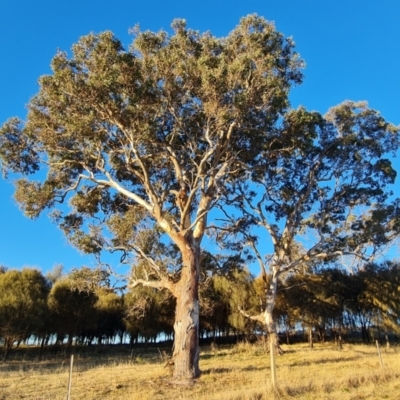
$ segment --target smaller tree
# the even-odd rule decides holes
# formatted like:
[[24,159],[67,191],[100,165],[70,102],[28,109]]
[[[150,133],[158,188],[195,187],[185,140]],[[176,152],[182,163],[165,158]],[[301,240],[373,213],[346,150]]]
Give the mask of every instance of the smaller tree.
[[331,286],[333,283],[331,279],[330,271],[324,271],[321,273],[310,272],[305,274],[297,274],[288,279],[286,283],[287,287],[286,293],[287,306],[292,317],[295,321],[300,323],[308,329],[308,339],[310,348],[312,348],[314,343],[313,333],[314,329],[323,343],[325,340],[327,327],[336,319],[340,318],[342,310],[339,305],[337,299],[338,295]]
[[[363,289],[358,296],[358,305],[361,310],[369,311],[370,321],[377,327],[380,337],[380,328],[384,329],[387,342],[388,342],[388,331],[400,332],[400,307],[399,303],[400,285],[400,267],[398,263],[394,262],[384,262],[380,264],[370,263],[365,265],[358,273],[359,279],[361,280]],[[368,338],[368,334],[365,326],[364,328],[366,337]]]
[[97,338],[97,342],[100,344],[105,339],[110,340],[118,335],[122,342],[122,337],[125,330],[125,326],[123,322],[124,314],[124,298],[116,293],[110,288],[101,287],[96,290],[96,294],[98,298],[97,302],[95,304],[96,316],[95,327],[93,333]]
[[[125,325],[133,340],[137,340],[139,336],[145,339],[146,346],[150,339],[154,338],[163,333],[167,336],[171,336],[173,331],[175,300],[168,290],[160,288],[156,288],[144,286],[135,286],[128,291],[124,296],[125,310]],[[141,263],[132,269],[132,275],[137,279],[149,279],[147,276],[147,271],[145,263]]]
[[25,268],[22,271],[10,270],[0,274],[0,336],[4,341],[4,361],[8,359],[9,352],[15,342],[25,339],[34,334],[40,329],[45,320],[45,315],[47,311],[46,302],[49,287],[48,282],[38,270]]
[[237,269],[230,272],[229,276],[216,276],[214,279],[214,285],[215,289],[224,300],[224,301],[228,306],[228,329],[233,329],[236,334],[242,333],[249,335],[254,332],[255,324],[244,319],[239,310],[247,310],[250,312],[254,312],[258,307],[257,300],[253,284],[253,277],[247,269]]
[[128,331],[135,341],[140,337],[144,338],[146,346],[150,339],[155,339],[158,335],[163,333],[168,336],[173,332],[173,322],[174,300],[166,290],[159,290],[149,287],[136,287],[128,292],[125,296],[125,324]]
[[214,342],[216,341],[217,332],[226,332],[229,326],[228,322],[229,310],[230,310],[229,303],[227,296],[217,290],[215,283],[215,276],[212,276],[211,279],[207,279],[200,287],[199,295],[200,307],[200,328],[202,335],[206,334],[207,336],[211,334]]
[[68,336],[67,349],[69,354],[72,350],[73,338],[79,335],[84,331],[93,328],[96,320],[96,310],[95,305],[98,299],[97,295],[94,291],[84,290],[79,290],[67,277],[56,282],[52,288],[48,297],[48,305],[51,313],[55,331],[59,339],[63,339],[66,335]]
[[[305,265],[321,261],[328,262],[345,256],[365,258],[373,257],[398,234],[400,226],[400,200],[387,204],[392,193],[389,187],[395,182],[396,173],[386,155],[394,155],[399,147],[399,129],[384,120],[376,111],[369,109],[366,103],[348,101],[331,109],[324,117],[316,112],[308,112],[302,107],[288,112],[284,115],[275,140],[265,144],[258,162],[250,174],[251,181],[238,179],[225,189],[226,205],[222,210],[225,224],[220,235],[223,243],[232,249],[242,251],[249,246],[258,261],[265,284],[266,308],[254,319],[263,320],[271,339],[272,351],[276,346],[276,328],[273,313],[276,301],[279,278],[286,273],[294,273]],[[272,254],[266,258],[260,251],[260,232],[268,237],[273,248]],[[229,213],[232,205],[236,205],[236,212]]]

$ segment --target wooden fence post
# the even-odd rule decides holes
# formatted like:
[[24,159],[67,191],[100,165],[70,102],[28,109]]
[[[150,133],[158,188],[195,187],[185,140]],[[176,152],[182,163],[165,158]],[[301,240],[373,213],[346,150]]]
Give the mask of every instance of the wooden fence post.
[[69,378],[68,383],[68,387],[67,400],[69,400],[71,399],[70,395],[71,396],[72,376],[73,362],[74,355],[71,355],[70,363]]
[[271,374],[271,379],[273,390],[276,391],[277,385],[276,371],[275,354],[275,341],[272,334],[270,334],[270,354]]
[[384,366],[381,354],[379,345],[379,341],[377,340],[376,339],[376,344],[378,352],[378,354],[380,361],[381,367],[383,370]]

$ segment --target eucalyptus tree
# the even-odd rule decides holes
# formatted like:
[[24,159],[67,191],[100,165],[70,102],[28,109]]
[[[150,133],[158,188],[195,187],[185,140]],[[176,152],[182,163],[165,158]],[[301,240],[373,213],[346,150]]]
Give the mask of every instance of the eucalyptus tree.
[[124,296],[118,295],[112,288],[100,287],[96,291],[97,298],[98,298],[94,306],[96,319],[94,330],[92,331],[97,338],[99,345],[104,338],[109,340],[119,336],[121,343],[125,332],[125,326],[123,321],[124,315]]
[[90,268],[86,266],[83,266],[79,268],[73,268],[67,277],[72,286],[80,291],[92,292],[97,294],[97,292],[103,289],[110,289],[110,272],[102,268],[98,267],[94,268]]
[[200,328],[202,335],[206,334],[208,338],[211,333],[214,341],[215,341],[218,332],[226,332],[228,329],[228,320],[230,308],[227,294],[216,290],[214,278],[212,275],[211,279],[206,280],[200,287],[199,293],[200,313]]
[[239,308],[253,309],[257,307],[257,301],[253,284],[254,279],[247,269],[236,268],[226,275],[215,275],[212,280],[213,290],[218,297],[225,315],[226,320],[225,325],[225,333],[228,334],[232,330],[237,336],[245,334],[248,336],[254,333],[255,329],[255,325],[253,322],[244,320],[240,313]]
[[136,287],[128,291],[124,298],[124,322],[128,331],[132,336],[137,338],[140,336],[145,339],[146,346],[148,341],[162,334],[168,336],[172,333],[175,301],[167,290],[159,290],[149,287]]
[[[359,309],[368,312],[372,323],[379,329],[383,327],[385,331],[386,339],[388,341],[387,331],[391,331],[396,333],[400,333],[400,308],[399,304],[400,286],[400,265],[396,262],[383,262],[379,264],[373,263],[366,264],[357,274],[362,283],[363,290],[360,292],[357,301]],[[366,333],[366,328],[364,325],[363,336],[368,337]]]
[[[338,304],[337,293],[334,287],[340,282],[331,280],[331,270],[314,273],[300,274],[295,274],[286,280],[287,289],[285,294],[287,305],[291,318],[295,321],[308,329],[308,340],[310,348],[313,348],[314,338],[314,330],[318,335],[321,342],[325,342],[326,332],[329,325],[336,334],[334,322],[342,316],[342,310]],[[338,336],[341,333],[339,324]]]
[[0,275],[0,336],[4,342],[4,360],[6,360],[12,347],[14,342],[23,340],[37,333],[43,326],[47,312],[47,308],[46,303],[49,290],[49,284],[40,272],[34,269],[25,268],[21,271],[15,270],[8,270]]
[[95,305],[98,300],[97,294],[91,290],[81,290],[76,287],[74,282],[65,277],[54,284],[48,296],[47,302],[51,315],[53,329],[57,335],[58,339],[62,339],[66,336],[68,337],[67,344],[67,351],[70,353],[72,349],[73,339],[84,332],[94,328],[96,321],[96,309]]
[[[26,215],[34,218],[47,208],[57,209],[57,203],[69,200],[71,212],[64,215],[65,207],[52,214],[74,245],[89,253],[100,253],[103,249],[118,250],[147,260],[150,279],[133,279],[131,283],[169,289],[176,298],[174,362],[176,379],[192,379],[200,374],[198,343],[198,287],[200,250],[209,212],[219,199],[220,188],[258,158],[261,144],[271,141],[274,125],[288,104],[288,92],[291,86],[301,81],[302,62],[294,51],[292,41],[276,31],[274,26],[255,14],[242,19],[237,27],[225,38],[217,38],[209,33],[201,34],[186,27],[185,20],[175,20],[172,25],[174,33],[133,30],[135,38],[127,51],[111,32],[84,36],[73,46],[71,57],[60,51],[52,60],[52,75],[40,77],[40,91],[29,103],[26,124],[15,118],[5,123],[1,129],[0,156],[4,170],[23,174],[23,178],[16,181],[16,198]],[[167,264],[158,262],[147,250],[146,232],[158,232],[162,244],[170,243],[178,248],[183,262],[172,278]],[[48,176],[38,175],[37,181],[28,179],[28,175],[36,172],[43,167]]]
[[96,336],[100,344],[103,338],[110,339],[119,334],[121,337],[124,330],[123,320],[123,298],[117,294],[111,286],[109,271],[99,267],[91,268],[84,266],[78,268],[73,268],[67,277],[72,289],[80,292],[84,292],[94,294],[97,299],[94,305],[94,317],[95,321],[83,334],[88,335],[89,344]]
[[[264,322],[272,339],[270,345],[276,347],[276,329],[273,315],[279,279],[318,262],[332,262],[346,256],[369,259],[378,254],[380,249],[399,234],[400,200],[389,201],[392,194],[389,186],[395,182],[396,173],[388,156],[395,154],[399,146],[399,128],[389,123],[376,111],[369,108],[365,102],[353,102],[348,101],[330,109],[325,116],[299,108],[286,113],[279,128],[281,140],[276,146],[265,149],[259,163],[251,172],[252,185],[246,180],[236,180],[226,191],[226,205],[222,210],[224,214],[220,236],[228,247],[243,251],[248,245],[259,263],[265,283],[265,309],[259,314],[250,317]],[[265,246],[268,240],[274,252],[267,257],[262,254],[261,246]],[[236,212],[230,212],[229,206],[236,205]]]
[[203,334],[208,334],[212,332],[214,340],[217,332],[229,333],[231,328],[236,329],[231,323],[233,315],[237,313],[237,305],[232,307],[232,301],[237,301],[238,297],[242,297],[241,304],[249,297],[252,277],[247,270],[243,259],[237,255],[225,254],[221,254],[215,255],[203,250],[201,255],[200,270],[201,275],[199,292],[200,314],[200,328]]

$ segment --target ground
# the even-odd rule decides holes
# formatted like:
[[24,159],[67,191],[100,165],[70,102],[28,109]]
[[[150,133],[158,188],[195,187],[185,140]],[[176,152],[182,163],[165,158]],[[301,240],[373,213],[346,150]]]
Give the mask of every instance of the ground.
[[[232,346],[203,347],[201,352],[200,363],[202,375],[194,384],[188,387],[172,383],[163,348],[152,348],[148,352],[138,351],[131,354],[125,347],[104,347],[91,350],[81,348],[75,350],[71,389],[71,400],[125,399],[151,400],[160,399],[220,400],[269,399],[274,398],[270,382],[269,358],[262,343],[251,344],[244,343]],[[383,369],[375,345],[345,344],[341,351],[333,343],[315,344],[313,351],[304,344],[284,346],[285,354],[277,358],[277,369],[278,389],[275,398],[284,399],[352,400],[381,399],[400,399],[400,347],[392,345],[390,349],[382,348]],[[0,364],[0,400],[27,399],[32,400],[65,399],[67,395],[70,361],[62,354],[47,354],[42,362],[33,361],[29,352],[21,349],[13,355],[9,362]]]

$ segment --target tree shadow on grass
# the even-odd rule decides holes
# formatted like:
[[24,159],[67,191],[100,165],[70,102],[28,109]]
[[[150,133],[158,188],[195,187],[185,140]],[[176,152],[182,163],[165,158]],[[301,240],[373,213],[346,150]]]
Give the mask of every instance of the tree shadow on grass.
[[201,354],[200,359],[203,360],[213,359],[217,358],[221,358],[227,356],[227,353],[222,352],[218,353],[218,352],[214,354],[213,353]]
[[322,358],[318,360],[314,360],[310,361],[309,360],[301,361],[296,361],[288,365],[291,367],[304,366],[319,364],[336,363],[340,362],[340,363],[348,361],[355,361],[361,359],[358,357],[341,357],[339,358]]
[[216,368],[208,368],[204,370],[202,370],[202,375],[217,374],[222,374],[232,372],[234,371],[237,372],[243,371],[241,372],[250,371],[263,371],[268,368],[270,367],[266,366],[248,366],[243,368],[239,367],[235,367],[229,368],[224,367]]
[[210,368],[202,370],[202,375],[217,374],[228,373],[234,370],[234,368]]

